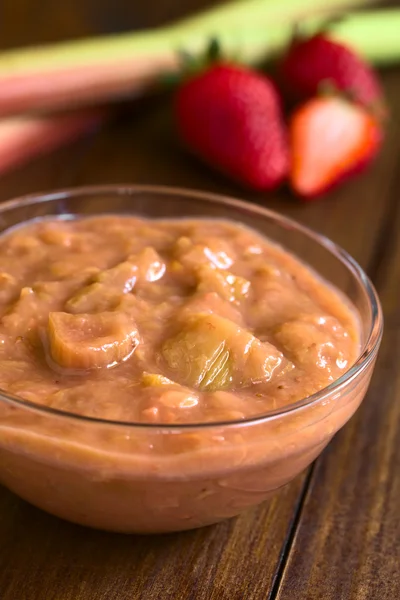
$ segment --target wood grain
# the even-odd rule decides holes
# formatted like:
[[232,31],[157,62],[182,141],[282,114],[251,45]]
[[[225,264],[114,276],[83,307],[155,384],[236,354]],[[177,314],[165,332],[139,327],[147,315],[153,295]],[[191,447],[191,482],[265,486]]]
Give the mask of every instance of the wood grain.
[[[386,316],[386,329],[376,373],[369,393],[362,407],[347,427],[338,434],[322,457],[316,464],[277,597],[281,600],[296,598],[334,600],[347,599],[393,600],[400,597],[399,567],[400,563],[400,401],[400,325],[398,300],[400,287],[400,241],[398,237],[395,245],[388,243],[376,277]],[[395,188],[397,217],[393,215],[391,233],[400,232],[400,207],[397,200],[397,192]]]
[[57,520],[31,507],[4,490],[0,494],[0,591],[2,600],[94,600],[168,599],[175,600],[194,598],[201,600],[229,598],[248,600],[266,598],[270,589],[275,567],[276,558],[290,526],[292,501],[299,491],[299,481],[282,492],[266,506],[261,507],[237,519],[226,521],[216,526],[184,533],[159,536],[131,536],[115,535],[89,530]]
[[[400,597],[399,554],[396,543],[400,536],[399,467],[400,416],[395,394],[400,395],[400,383],[396,367],[399,361],[400,315],[398,300],[400,285],[400,245],[394,241],[400,225],[397,197],[400,141],[400,106],[399,69],[384,74],[384,81],[394,116],[383,152],[373,169],[320,202],[307,204],[294,203],[284,189],[273,197],[243,192],[186,155],[174,139],[170,97],[162,96],[131,104],[116,122],[90,138],[0,179],[0,200],[35,191],[73,185],[122,182],[167,184],[203,189],[238,196],[281,211],[317,229],[343,245],[363,266],[372,268],[386,311],[387,331],[371,392],[359,413],[335,439],[315,466],[310,479],[305,473],[268,503],[237,518],[206,529],[173,535],[147,537],[114,535],[88,530],[57,520],[29,506],[0,487],[0,600],[130,600],[134,599],[219,600],[312,600],[317,599],[354,600],[394,600]],[[168,0],[136,3],[119,0],[71,0],[63,5],[51,0],[43,1],[39,19],[35,0],[3,0],[0,6],[0,44],[10,46],[155,25],[211,3],[204,0]]]
[[[380,234],[380,249],[371,265],[371,274],[381,298],[385,316],[385,333],[376,370],[369,393],[361,408],[352,420],[336,437],[315,465],[277,595],[278,600],[301,598],[309,600],[392,600],[400,598],[400,371],[400,237],[400,207],[398,193],[400,182],[400,169],[399,152],[393,149],[397,167],[389,189],[392,207]],[[400,81],[398,81],[396,98],[400,98]]]

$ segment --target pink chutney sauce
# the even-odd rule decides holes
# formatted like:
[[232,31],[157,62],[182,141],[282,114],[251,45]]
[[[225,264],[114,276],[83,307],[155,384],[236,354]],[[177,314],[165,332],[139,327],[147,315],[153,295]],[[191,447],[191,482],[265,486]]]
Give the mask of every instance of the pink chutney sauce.
[[5,403],[0,408],[0,480],[29,501],[57,515],[83,524],[119,531],[166,531],[189,528],[217,521],[263,499],[309,464],[359,405],[368,382],[351,393],[309,409],[252,425],[245,420],[287,407],[336,381],[356,361],[360,348],[358,317],[346,299],[296,258],[253,231],[230,222],[206,220],[149,221],[127,216],[101,216],[74,220],[45,220],[28,223],[3,235],[0,241],[0,387],[4,392],[38,406],[96,419],[89,421],[35,411]]

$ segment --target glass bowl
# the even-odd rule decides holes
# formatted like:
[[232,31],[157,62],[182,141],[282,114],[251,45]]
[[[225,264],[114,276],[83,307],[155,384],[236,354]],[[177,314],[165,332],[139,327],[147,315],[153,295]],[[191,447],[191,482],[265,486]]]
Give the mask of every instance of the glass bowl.
[[253,204],[200,192],[145,186],[104,186],[68,190],[14,200],[0,206],[0,231],[32,219],[61,215],[129,214],[161,218],[186,216],[231,219],[251,227],[286,248],[312,267],[348,297],[359,313],[362,327],[362,351],[357,361],[341,378],[319,392],[283,409],[245,420],[193,425],[162,425],[114,422],[75,415],[38,406],[0,391],[0,482],[25,500],[56,516],[87,526],[118,532],[153,533],[189,529],[210,524],[234,515],[265,500],[268,496],[289,482],[315,459],[333,436],[348,420],[360,405],[369,384],[382,334],[383,323],[380,304],[373,286],[363,271],[349,255],[326,238],[278,214]]

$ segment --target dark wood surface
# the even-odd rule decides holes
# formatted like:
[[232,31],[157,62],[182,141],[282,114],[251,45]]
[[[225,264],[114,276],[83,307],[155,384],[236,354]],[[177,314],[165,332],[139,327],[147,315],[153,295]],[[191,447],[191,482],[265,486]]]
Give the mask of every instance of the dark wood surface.
[[[316,204],[303,205],[293,202],[284,191],[272,196],[245,194],[182,153],[174,139],[170,115],[170,98],[164,96],[136,102],[120,119],[91,137],[0,178],[0,200],[40,190],[95,183],[142,182],[193,187],[231,194],[277,209],[324,233],[346,248],[368,270],[380,293],[386,314],[386,331],[378,365],[368,396],[354,418],[335,438],[313,467],[264,505],[240,517],[209,528],[181,534],[149,537],[112,535],[73,526],[34,509],[1,487],[0,492],[0,600],[130,600],[134,599],[253,600],[397,600],[400,596],[400,242],[396,234],[400,233],[400,69],[382,74],[393,116],[383,153],[372,170]],[[210,3],[205,0],[150,0],[139,2],[97,0],[41,1],[40,6],[33,0],[2,0],[0,7],[0,45],[5,47],[156,25]]]

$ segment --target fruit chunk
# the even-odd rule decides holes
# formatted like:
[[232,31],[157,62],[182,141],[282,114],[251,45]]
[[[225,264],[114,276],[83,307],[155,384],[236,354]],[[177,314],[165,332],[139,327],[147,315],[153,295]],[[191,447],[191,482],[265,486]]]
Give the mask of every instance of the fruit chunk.
[[289,156],[287,140],[278,93],[274,85],[267,77],[241,66],[219,62],[184,82],[177,94],[175,106],[176,121],[179,135],[182,141],[190,151],[215,168],[247,187],[259,190],[267,190],[276,188],[286,176],[289,166]]
[[128,260],[95,275],[92,282],[80,290],[68,300],[65,306],[67,311],[74,313],[88,313],[102,311],[112,309],[118,302],[122,295],[131,291],[136,283],[137,275],[137,264]]
[[322,193],[351,174],[368,165],[375,156],[380,146],[382,137],[381,129],[374,116],[361,107],[339,98],[327,97],[312,99],[302,106],[295,112],[291,120],[290,132],[292,155],[292,164],[290,177],[293,190],[302,197],[311,197]]
[[155,249],[151,247],[147,247],[137,254],[129,256],[128,260],[137,266],[137,280],[138,284],[145,282],[155,282],[162,278],[167,267]]
[[174,385],[173,381],[162,375],[153,373],[143,372],[141,382],[145,387],[158,387],[168,385]]
[[10,301],[16,293],[18,288],[18,283],[14,276],[4,271],[0,271],[0,302],[3,304],[10,302]]
[[[304,314],[295,319],[283,323],[275,330],[275,337],[279,344],[284,347],[295,363],[306,368],[315,367],[322,370],[332,380],[338,378],[350,366],[348,358],[352,353],[353,341],[349,334],[335,317],[326,315]],[[356,354],[352,358],[356,360]]]
[[234,275],[228,271],[224,270],[224,271],[204,265],[199,268],[197,274],[198,274],[199,282],[197,289],[200,292],[214,291],[222,298],[230,302],[238,303],[246,297],[250,288],[250,282],[244,278]]
[[244,325],[243,315],[241,313],[235,305],[223,299],[220,295],[212,291],[207,292],[200,292],[193,294],[183,306],[180,315],[180,322],[185,323],[198,313],[207,314],[215,314],[226,318],[240,326]]
[[195,268],[200,264],[208,265],[221,269],[229,268],[234,263],[234,257],[231,257],[232,249],[228,243],[223,240],[213,238],[209,238],[206,243],[195,242],[186,236],[182,236],[176,242],[174,246],[173,253],[174,257],[178,259],[182,265],[191,269]]
[[75,314],[80,313],[87,313],[104,311],[113,309],[119,302],[124,294],[131,292],[136,285],[145,282],[154,282],[161,278],[165,271],[165,265],[156,251],[152,248],[146,248],[138,254],[130,256],[124,261],[109,269],[102,271],[94,276],[91,283],[80,290],[69,299],[65,306],[67,311]]
[[45,324],[46,315],[56,307],[62,286],[61,282],[41,282],[39,281],[31,286],[26,286],[22,288],[17,299],[8,308],[6,312],[2,317],[1,322],[4,327],[10,335],[20,335],[22,330],[24,333],[24,337],[29,335],[31,342],[35,338],[39,327]]
[[[147,389],[148,395],[147,401],[149,406],[142,410],[142,414],[148,419],[153,420],[157,420],[157,418],[166,419],[166,421],[171,421],[171,414],[169,409],[190,409],[196,407],[198,403],[198,396],[191,390],[173,381],[162,375],[154,373],[144,372],[141,379],[142,385]],[[156,406],[154,405],[154,399]]]
[[268,343],[262,343],[247,331],[240,328],[234,323],[222,317],[216,315],[198,314],[188,321],[182,331],[175,337],[167,341],[162,347],[162,355],[170,371],[185,384],[206,391],[229,389],[250,384],[269,381],[276,372],[280,371],[288,364],[284,357],[275,347]]
[[380,104],[383,100],[383,92],[377,76],[369,65],[351,49],[344,45],[331,39],[322,33],[307,39],[300,39],[292,45],[281,66],[280,77],[283,85],[292,99],[297,101],[307,99],[316,95],[325,84],[338,91],[342,91],[350,95],[352,99],[368,107]]
[[110,312],[74,315],[62,312],[51,312],[49,316],[47,331],[50,353],[51,357],[59,366],[70,369],[89,369],[113,366],[129,357],[135,349],[139,342],[137,329],[134,322],[125,314]]

